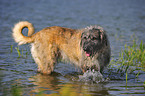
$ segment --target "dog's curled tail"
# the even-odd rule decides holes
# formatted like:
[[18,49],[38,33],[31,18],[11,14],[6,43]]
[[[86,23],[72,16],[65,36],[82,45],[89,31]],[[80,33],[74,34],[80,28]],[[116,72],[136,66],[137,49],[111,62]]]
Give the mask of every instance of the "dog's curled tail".
[[[13,31],[12,35],[15,41],[16,42],[20,45],[33,42],[33,39],[31,35],[35,32],[34,29],[33,25],[27,21],[22,21],[16,24],[15,25],[13,29],[11,30]],[[22,31],[24,28],[28,28],[28,37],[23,35],[22,32]]]

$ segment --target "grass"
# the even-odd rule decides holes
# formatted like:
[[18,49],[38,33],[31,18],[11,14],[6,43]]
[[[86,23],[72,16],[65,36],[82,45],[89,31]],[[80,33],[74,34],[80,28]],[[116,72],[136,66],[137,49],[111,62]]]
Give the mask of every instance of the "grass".
[[116,66],[117,66],[118,70],[118,71],[122,71],[126,73],[126,86],[127,84],[128,72],[133,72],[137,70],[138,70],[138,74],[137,72],[135,79],[136,78],[139,76],[140,72],[141,71],[145,71],[145,45],[144,45],[142,40],[141,43],[138,45],[134,39],[133,41],[133,45],[131,46],[127,46],[125,43],[125,49],[123,50],[121,50],[119,57],[119,59],[117,61],[113,59],[112,60],[111,65]]
[[19,47],[14,48],[16,49],[19,57],[21,56],[21,54],[19,48]]
[[[19,46],[15,47],[16,51],[17,49],[18,58],[21,57],[27,56],[26,57],[30,54],[27,53],[29,53],[27,49],[23,50],[23,48],[19,48]],[[10,47],[11,49],[10,51],[12,54],[13,50],[13,45],[11,45]],[[21,50],[20,51],[20,49],[21,49]],[[24,55],[24,53],[25,53],[25,54]]]
[[[134,40],[134,42],[132,46],[127,46],[125,43],[125,49],[121,51],[120,56],[120,57],[117,63],[118,63],[122,64],[118,67],[120,67],[120,69],[124,69],[126,73],[128,70],[132,72],[132,71],[139,70],[145,71],[145,49],[144,51],[145,47],[145,46],[141,40],[141,42],[138,46]],[[135,68],[130,68],[133,66]]]
[[13,50],[13,45],[11,45],[11,51],[10,51],[12,54]]

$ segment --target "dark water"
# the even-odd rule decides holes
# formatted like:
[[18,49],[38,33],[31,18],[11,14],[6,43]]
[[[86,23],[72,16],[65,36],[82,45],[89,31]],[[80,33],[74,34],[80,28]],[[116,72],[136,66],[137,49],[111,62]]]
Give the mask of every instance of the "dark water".
[[[29,49],[29,45],[20,46],[21,54],[23,51],[23,56],[19,57],[15,48],[17,45],[13,40],[11,34],[12,33],[11,29],[15,23],[20,22],[18,21],[26,20],[34,24],[36,31],[38,31],[45,27],[50,26],[60,26],[72,28],[83,28],[87,26],[97,24],[102,26],[108,32],[109,38],[111,44],[112,52],[112,58],[118,58],[121,48],[124,48],[124,44],[130,45],[133,43],[131,38],[137,38],[139,43],[142,39],[145,43],[145,0],[0,0],[0,63],[0,95],[4,95],[8,96],[15,95],[13,96],[26,95],[48,95],[73,96],[86,95],[90,96],[95,95],[113,95],[118,96],[119,95],[139,96],[137,95],[144,96],[145,94],[145,86],[142,84],[145,80],[145,73],[142,71],[138,78],[135,79],[135,73],[129,74],[127,87],[126,88],[125,74],[117,73],[116,69],[108,69],[102,74],[106,78],[110,78],[110,80],[105,82],[97,83],[86,83],[78,80],[79,69],[76,69],[74,66],[61,63],[56,67],[55,72],[51,76],[42,75],[36,72],[37,67],[32,58]],[[11,51],[11,45],[13,45],[13,49]]]

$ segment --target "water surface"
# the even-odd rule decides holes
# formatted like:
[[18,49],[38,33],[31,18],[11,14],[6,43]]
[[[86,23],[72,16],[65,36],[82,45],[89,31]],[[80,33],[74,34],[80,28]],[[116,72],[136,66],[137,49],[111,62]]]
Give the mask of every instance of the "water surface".
[[[58,95],[67,96],[71,95],[75,96],[84,95],[116,95],[114,96],[121,95],[136,95],[145,96],[145,87],[142,85],[145,80],[145,73],[141,71],[139,77],[135,79],[135,73],[129,74],[127,87],[126,88],[125,73],[119,73],[114,69],[108,69],[102,74],[106,78],[110,78],[110,80],[106,82],[96,83],[87,83],[78,81],[78,77],[80,74],[79,69],[78,69],[71,65],[61,63],[56,66],[55,72],[51,75],[44,75],[37,73],[37,67],[31,56],[29,49],[31,45],[24,45],[20,46],[20,50],[23,51],[23,56],[19,57],[15,48],[17,45],[13,40],[11,34],[12,33],[11,29],[17,22],[26,20],[34,24],[36,31],[43,29],[44,27],[55,26],[59,26],[71,28],[83,28],[90,25],[101,25],[107,32],[111,44],[112,54],[112,58],[119,59],[119,52],[123,49],[125,44],[130,45],[133,43],[131,38],[137,38],[139,43],[142,39],[144,43],[145,41],[145,1],[143,0],[83,0],[0,0],[0,48],[0,95],[5,95],[9,96],[14,95]],[[14,46],[11,53],[11,48],[12,44]]]

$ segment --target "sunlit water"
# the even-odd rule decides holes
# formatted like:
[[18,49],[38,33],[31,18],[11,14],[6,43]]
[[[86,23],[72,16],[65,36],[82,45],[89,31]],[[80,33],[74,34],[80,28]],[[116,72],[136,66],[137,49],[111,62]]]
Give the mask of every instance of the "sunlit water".
[[[128,74],[128,81],[126,87],[125,72],[117,72],[117,68],[107,68],[102,74],[97,72],[92,73],[88,71],[84,74],[81,74],[80,69],[73,66],[74,65],[60,63],[56,66],[55,71],[52,75],[43,75],[37,72],[37,67],[31,56],[30,50],[30,45],[26,45],[20,46],[20,51],[22,56],[19,57],[16,50],[17,44],[13,40],[11,34],[12,33],[11,29],[14,25],[16,23],[23,20],[26,20],[34,24],[36,31],[38,31],[45,27],[52,26],[61,26],[71,28],[83,28],[87,26],[97,24],[102,26],[106,30],[111,44],[112,54],[112,58],[119,59],[119,52],[123,49],[125,44],[130,45],[133,43],[131,39],[134,38],[138,39],[139,43],[142,39],[145,43],[145,0],[0,0],[0,63],[0,95],[12,96],[21,95],[58,95],[67,96],[74,95],[72,96],[87,95],[116,95],[136,95],[145,96],[145,86],[142,84],[145,80],[145,72],[140,71],[139,77],[135,78],[137,72],[131,73]],[[100,75],[100,79],[96,78]]]

